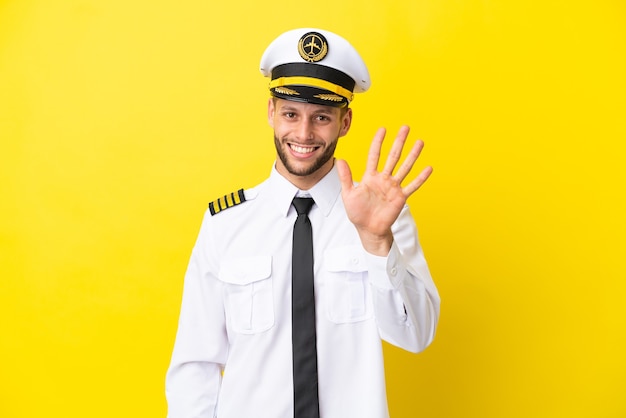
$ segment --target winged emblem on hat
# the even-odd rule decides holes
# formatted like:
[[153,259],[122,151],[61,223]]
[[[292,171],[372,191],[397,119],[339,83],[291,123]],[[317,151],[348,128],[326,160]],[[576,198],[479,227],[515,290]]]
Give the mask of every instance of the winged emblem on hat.
[[298,45],[298,52],[303,59],[309,62],[317,62],[323,59],[328,54],[328,44],[325,37],[319,33],[315,32],[309,32],[300,38]]

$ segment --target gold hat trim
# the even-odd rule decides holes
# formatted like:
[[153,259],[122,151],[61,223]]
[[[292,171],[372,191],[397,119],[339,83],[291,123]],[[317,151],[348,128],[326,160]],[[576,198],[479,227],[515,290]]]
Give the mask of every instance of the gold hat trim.
[[318,98],[322,100],[337,102],[340,102],[344,100],[344,98],[340,96],[333,94],[317,94],[319,95],[314,95],[315,98]]
[[348,101],[352,101],[354,95],[351,91],[343,87],[325,80],[310,77],[298,76],[294,76],[290,77],[282,77],[272,80],[269,85],[269,89],[292,85],[302,85],[316,87],[327,90],[345,97]]
[[288,95],[300,95],[297,91],[284,87],[277,87],[273,90],[277,93]]

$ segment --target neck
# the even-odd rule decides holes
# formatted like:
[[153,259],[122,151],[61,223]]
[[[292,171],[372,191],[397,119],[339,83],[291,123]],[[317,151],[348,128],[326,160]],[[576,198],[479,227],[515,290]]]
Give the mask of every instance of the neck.
[[314,186],[332,170],[334,163],[334,158],[331,158],[329,161],[313,173],[302,176],[296,175],[290,172],[281,164],[280,160],[277,160],[276,167],[277,172],[299,189],[304,191],[310,189]]

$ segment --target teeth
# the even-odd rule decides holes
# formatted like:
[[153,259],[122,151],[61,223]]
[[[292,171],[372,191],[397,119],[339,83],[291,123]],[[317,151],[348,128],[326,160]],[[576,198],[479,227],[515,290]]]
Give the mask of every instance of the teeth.
[[306,153],[310,153],[314,151],[316,149],[313,147],[304,147],[292,144],[291,143],[291,148],[295,151],[302,154]]

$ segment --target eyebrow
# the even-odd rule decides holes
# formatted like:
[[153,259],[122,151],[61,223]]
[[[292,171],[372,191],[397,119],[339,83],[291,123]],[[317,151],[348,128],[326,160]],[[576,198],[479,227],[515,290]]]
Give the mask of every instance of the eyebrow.
[[[312,112],[312,113],[317,114],[334,115],[333,114],[332,108],[327,107],[329,106],[324,106],[320,105],[320,106],[315,108]],[[283,105],[280,110],[283,111],[295,112],[299,112],[300,110],[299,108],[292,106],[287,105]]]

